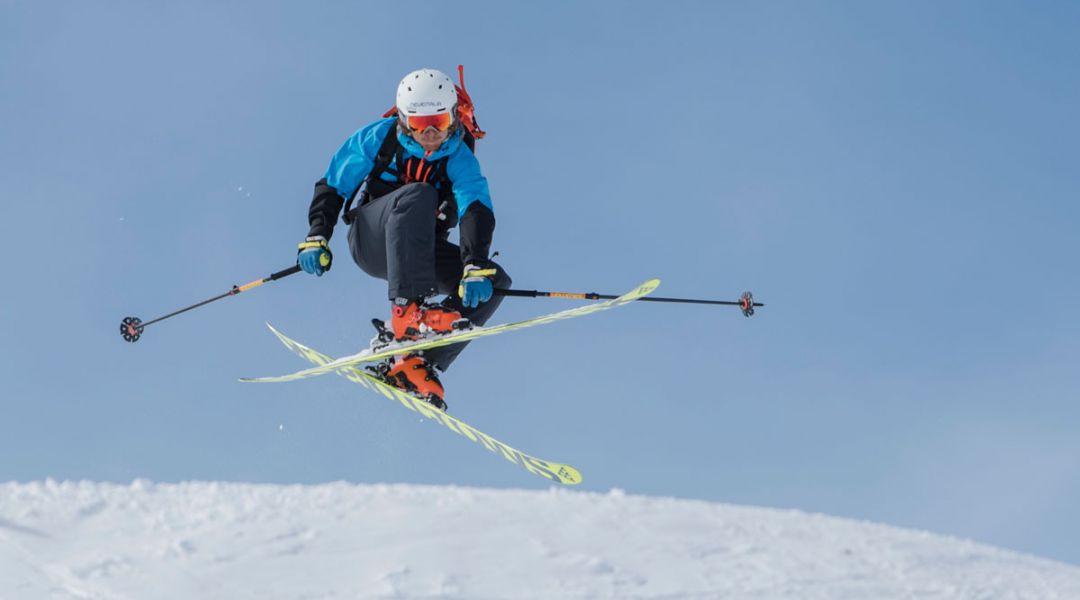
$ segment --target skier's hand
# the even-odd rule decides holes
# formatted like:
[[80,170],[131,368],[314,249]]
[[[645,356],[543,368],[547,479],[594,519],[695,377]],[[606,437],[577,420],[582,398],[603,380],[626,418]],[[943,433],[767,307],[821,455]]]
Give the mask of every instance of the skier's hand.
[[305,272],[319,276],[330,269],[332,262],[332,255],[329,249],[326,239],[322,236],[313,236],[307,238],[305,241],[299,244],[297,263]]
[[465,266],[458,292],[464,306],[474,308],[491,299],[494,292],[493,284],[491,279],[497,272],[495,268],[489,268],[485,269],[471,264]]

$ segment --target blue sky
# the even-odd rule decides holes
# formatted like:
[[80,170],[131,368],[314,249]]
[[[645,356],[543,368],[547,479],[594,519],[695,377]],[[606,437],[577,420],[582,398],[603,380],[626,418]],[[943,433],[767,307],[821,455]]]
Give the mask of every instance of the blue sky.
[[[362,3],[4,3],[0,7],[0,174],[3,182],[0,228],[10,245],[0,315],[0,480],[64,479],[414,482],[537,489],[545,483],[338,377],[262,387],[237,383],[236,377],[284,373],[303,366],[261,325],[265,321],[331,355],[350,353],[369,340],[369,318],[386,315],[385,288],[350,263],[342,225],[332,241],[338,263],[326,278],[296,276],[152,327],[137,345],[123,344],[115,329],[126,314],[151,318],[291,265],[305,225],[311,190],[340,141],[389,107],[400,76],[424,65],[450,72],[461,62],[487,137],[477,149],[497,206],[496,250],[520,288],[617,293],[655,275],[664,279],[658,294],[733,299],[747,288],[769,305],[748,321],[734,310],[645,304],[476,343],[443,378],[454,414],[528,452],[577,465],[590,491],[607,489],[817,511],[942,532],[1080,564],[1080,406],[1077,252],[1080,77],[1075,68],[1080,7],[1066,2],[725,3],[412,3],[407,10]],[[571,301],[508,299],[496,322],[574,306]]]

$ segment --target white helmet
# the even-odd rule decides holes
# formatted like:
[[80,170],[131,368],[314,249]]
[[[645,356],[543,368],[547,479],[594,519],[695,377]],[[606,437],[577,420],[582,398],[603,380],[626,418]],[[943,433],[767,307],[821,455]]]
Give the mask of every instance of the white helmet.
[[457,94],[453,81],[445,74],[437,70],[424,68],[410,73],[401,81],[397,89],[396,106],[402,116],[409,115],[425,116],[438,114],[446,112],[452,112],[457,102]]

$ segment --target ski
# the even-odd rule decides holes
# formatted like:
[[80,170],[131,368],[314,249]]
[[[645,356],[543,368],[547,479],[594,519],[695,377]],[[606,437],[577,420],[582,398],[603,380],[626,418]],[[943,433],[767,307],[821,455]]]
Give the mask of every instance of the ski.
[[[525,453],[500,441],[457,418],[449,415],[424,401],[395,387],[385,384],[362,369],[350,364],[334,368],[338,373],[347,379],[399,402],[405,407],[437,423],[522,467],[527,471],[565,485],[576,485],[582,482],[581,472],[569,465],[540,459]],[[332,358],[291,339],[270,325],[271,330],[285,346],[315,365],[327,366],[333,362]]]
[[[539,325],[595,313],[623,305],[647,296],[658,287],[660,280],[654,278],[646,281],[632,290],[614,299],[549,314],[521,321],[488,327],[477,327],[432,338],[418,341],[393,344],[375,351],[369,349],[323,363],[317,363],[317,366],[286,375],[252,378],[241,378],[240,381],[265,383],[291,381],[324,374],[366,362],[375,362],[395,355],[443,346]],[[268,327],[273,328],[268,322]]]

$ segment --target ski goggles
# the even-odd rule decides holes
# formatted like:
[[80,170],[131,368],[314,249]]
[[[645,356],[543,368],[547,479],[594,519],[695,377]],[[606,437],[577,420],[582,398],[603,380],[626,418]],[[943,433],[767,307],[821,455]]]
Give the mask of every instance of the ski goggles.
[[425,131],[431,126],[440,132],[448,131],[454,124],[453,116],[449,111],[432,115],[407,115],[405,119],[406,126],[412,131],[418,133]]

